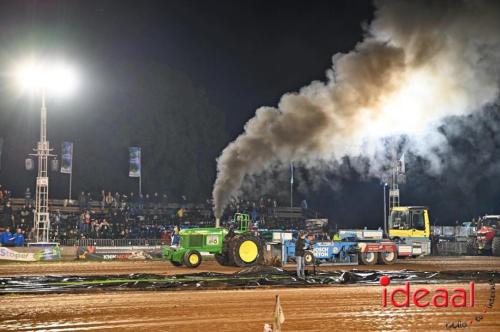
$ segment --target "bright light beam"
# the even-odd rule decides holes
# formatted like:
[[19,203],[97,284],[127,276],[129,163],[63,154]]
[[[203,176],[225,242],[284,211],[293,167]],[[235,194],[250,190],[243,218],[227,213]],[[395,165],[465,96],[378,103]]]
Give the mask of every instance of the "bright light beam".
[[16,80],[20,89],[24,92],[33,93],[43,92],[51,95],[62,96],[70,95],[76,89],[78,81],[75,70],[69,66],[63,63],[55,63],[51,64],[39,63],[32,61],[28,61],[18,66],[15,72]]

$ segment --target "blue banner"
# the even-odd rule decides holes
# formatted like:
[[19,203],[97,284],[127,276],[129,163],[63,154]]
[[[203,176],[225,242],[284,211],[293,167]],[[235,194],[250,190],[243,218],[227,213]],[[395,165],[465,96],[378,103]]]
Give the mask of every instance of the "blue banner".
[[141,148],[139,147],[130,147],[129,150],[129,177],[141,177]]
[[72,173],[72,169],[73,147],[73,143],[71,142],[63,142],[61,148],[61,173],[71,174]]

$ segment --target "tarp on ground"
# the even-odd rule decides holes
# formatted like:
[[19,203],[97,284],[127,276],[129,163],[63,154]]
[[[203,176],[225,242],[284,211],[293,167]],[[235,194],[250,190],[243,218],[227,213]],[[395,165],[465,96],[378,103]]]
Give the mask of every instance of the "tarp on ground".
[[0,294],[14,293],[83,292],[108,290],[108,291],[131,290],[183,290],[206,289],[231,289],[269,287],[313,287],[358,284],[370,285],[377,284],[382,276],[390,276],[391,284],[396,284],[408,281],[418,284],[462,282],[500,282],[500,272],[490,271],[475,272],[471,271],[421,272],[407,270],[395,271],[370,271],[364,270],[342,271],[318,271],[314,274],[310,273],[306,279],[298,279],[293,272],[289,272],[275,267],[254,267],[232,274],[228,274],[208,272],[167,276],[148,274],[75,276],[30,276],[0,277]]

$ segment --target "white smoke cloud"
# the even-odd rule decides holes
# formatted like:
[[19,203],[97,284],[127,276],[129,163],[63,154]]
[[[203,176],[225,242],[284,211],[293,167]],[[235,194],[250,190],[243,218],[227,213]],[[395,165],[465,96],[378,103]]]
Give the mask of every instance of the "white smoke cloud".
[[246,178],[253,178],[274,167],[294,161],[304,167],[321,169],[325,165],[331,167],[344,156],[357,157],[367,160],[370,167],[360,166],[360,170],[367,176],[377,176],[387,164],[387,142],[381,138],[405,136],[404,148],[429,160],[431,172],[439,173],[441,163],[438,156],[446,149],[446,142],[436,129],[446,117],[468,114],[493,102],[499,94],[500,60],[500,5],[492,1],[437,1],[433,2],[415,1],[376,2],[375,19],[367,29],[365,38],[351,53],[334,55],[332,68],[327,70],[327,82],[315,81],[298,92],[285,94],[277,107],[261,107],[245,126],[243,133],[225,148],[218,160],[216,180],[213,191],[215,216],[219,217],[230,198],[238,195]]

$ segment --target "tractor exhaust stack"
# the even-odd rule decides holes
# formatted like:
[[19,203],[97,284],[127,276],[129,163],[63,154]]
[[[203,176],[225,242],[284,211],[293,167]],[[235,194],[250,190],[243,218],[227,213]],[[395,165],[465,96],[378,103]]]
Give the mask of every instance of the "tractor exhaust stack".
[[216,218],[216,220],[215,227],[218,228],[220,227],[220,218]]

